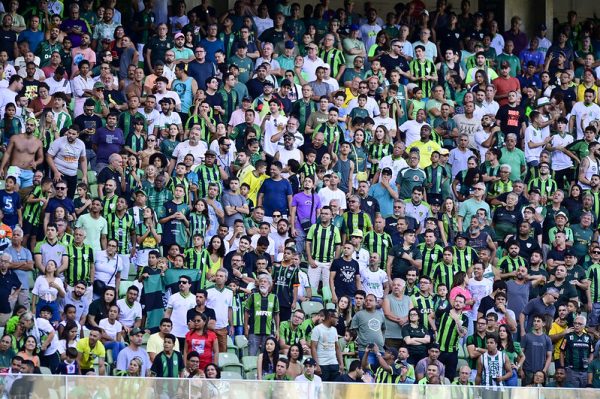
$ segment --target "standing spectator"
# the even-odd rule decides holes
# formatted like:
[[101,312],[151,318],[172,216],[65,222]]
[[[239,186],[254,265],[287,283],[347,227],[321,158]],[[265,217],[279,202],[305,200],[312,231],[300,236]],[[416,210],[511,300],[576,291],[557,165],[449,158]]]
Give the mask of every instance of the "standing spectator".
[[116,113],[111,113],[106,118],[106,127],[104,127],[97,129],[93,139],[93,147],[96,154],[96,172],[100,173],[102,169],[110,164],[109,157],[113,154],[117,154],[121,151],[122,147],[125,143],[123,132],[117,125],[118,118]]
[[354,247],[349,241],[342,246],[342,256],[333,260],[330,270],[329,279],[329,285],[331,292],[333,303],[337,303],[339,298],[346,296],[353,297],[356,291],[362,289],[358,263],[353,257],[354,251],[355,253]]
[[192,282],[191,278],[185,275],[179,276],[179,292],[172,295],[169,298],[165,312],[164,317],[172,320],[172,334],[178,339],[180,348],[185,344],[185,336],[188,330],[187,315],[188,311],[195,307],[195,299],[190,292]]
[[0,256],[0,326],[4,327],[9,318],[11,317],[13,308],[19,297],[22,285],[17,275],[13,270],[9,270],[9,265],[12,260],[12,258],[10,254],[5,253]]
[[529,385],[532,380],[535,373],[539,371],[547,372],[551,362],[553,347],[549,336],[544,331],[544,316],[540,314],[536,314],[531,317],[533,330],[524,335],[521,341],[521,345],[525,358],[523,366],[520,370],[520,375],[523,386]]
[[233,294],[232,290],[225,286],[229,276],[228,270],[221,268],[215,273],[215,286],[207,289],[207,305],[215,311],[216,318],[214,331],[217,335],[219,347],[219,352],[223,353],[227,352],[227,339],[228,335],[232,335],[233,327]]
[[335,327],[337,320],[335,316],[335,310],[330,309],[325,312],[325,317],[322,323],[317,326],[312,330],[310,347],[312,358],[317,361],[316,370],[321,374],[321,378],[325,381],[334,381],[344,370],[344,365],[342,357],[342,353],[338,344],[337,331]]
[[80,132],[73,128],[68,128],[67,132],[61,137],[52,142],[47,152],[46,159],[52,171],[52,174],[55,179],[62,179],[66,181],[68,189],[67,192],[68,197],[73,198],[76,190],[77,182],[77,175],[78,167],[80,167],[82,172],[82,182],[87,184],[87,161],[85,144],[78,137]]
[[[259,352],[259,348],[263,346],[267,338],[272,334],[277,335],[280,320],[279,313],[279,302],[276,295],[270,292],[273,284],[271,276],[267,274],[261,274],[258,280],[258,291],[249,296],[244,305],[245,310],[244,317],[244,335],[249,339],[249,354],[252,356],[257,356]],[[337,340],[337,333],[335,340]]]
[[587,379],[589,365],[593,360],[594,349],[592,336],[584,331],[587,321],[584,316],[577,316],[573,323],[574,331],[566,335],[563,340],[561,345],[560,360],[561,366],[566,368],[567,374],[567,381],[572,387],[579,388],[583,388],[587,386]]
[[403,338],[403,327],[410,322],[409,317],[410,311],[413,307],[413,303],[404,291],[406,284],[404,280],[400,278],[395,278],[391,284],[391,293],[386,295],[382,303],[382,308],[385,319],[385,343],[387,347],[398,348]]
[[320,218],[320,223],[312,225],[308,231],[305,245],[307,260],[309,264],[308,275],[311,287],[317,291],[320,281],[326,287],[329,283],[329,275],[332,262],[334,258],[339,257],[340,251],[341,237],[339,229],[332,224],[333,213],[329,206],[321,207]]
[[289,214],[289,210],[291,206],[293,192],[290,182],[281,176],[282,166],[281,162],[275,161],[271,164],[270,173],[270,177],[264,181],[258,193],[257,206],[263,206],[265,211],[265,220],[271,223],[273,212],[277,210],[285,217]]

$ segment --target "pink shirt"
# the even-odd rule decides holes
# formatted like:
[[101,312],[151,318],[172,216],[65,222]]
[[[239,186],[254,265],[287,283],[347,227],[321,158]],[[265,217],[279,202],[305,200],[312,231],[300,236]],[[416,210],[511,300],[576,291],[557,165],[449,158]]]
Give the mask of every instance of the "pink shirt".
[[[466,301],[472,300],[472,296],[470,292],[467,288],[463,288],[459,286],[455,286],[457,287],[452,288],[449,295],[450,301],[453,301],[455,297],[459,294],[463,295],[466,299]],[[465,305],[463,311],[470,311],[473,307],[470,305]]]

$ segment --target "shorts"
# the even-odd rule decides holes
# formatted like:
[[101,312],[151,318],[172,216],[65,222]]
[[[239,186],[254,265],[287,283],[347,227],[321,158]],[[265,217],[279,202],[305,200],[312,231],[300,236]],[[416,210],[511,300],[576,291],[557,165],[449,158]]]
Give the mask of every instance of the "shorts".
[[24,220],[23,223],[23,233],[25,236],[29,236],[31,237],[35,236],[37,240],[39,240],[43,239],[42,230],[42,226],[40,225],[35,226],[33,225],[28,221]]
[[588,313],[588,326],[591,327],[595,327],[599,325],[600,325],[600,303],[593,303],[591,312]]
[[16,178],[20,188],[25,188],[33,186],[34,171],[20,168],[15,166],[10,166],[7,171],[7,176],[12,176]]

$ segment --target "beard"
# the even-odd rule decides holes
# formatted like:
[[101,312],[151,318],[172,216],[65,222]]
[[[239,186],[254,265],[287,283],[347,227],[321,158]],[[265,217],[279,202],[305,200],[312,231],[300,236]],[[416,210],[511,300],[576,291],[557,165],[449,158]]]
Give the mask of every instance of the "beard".
[[260,286],[259,285],[259,289],[258,287],[260,293],[263,294],[267,294],[269,290],[268,287]]

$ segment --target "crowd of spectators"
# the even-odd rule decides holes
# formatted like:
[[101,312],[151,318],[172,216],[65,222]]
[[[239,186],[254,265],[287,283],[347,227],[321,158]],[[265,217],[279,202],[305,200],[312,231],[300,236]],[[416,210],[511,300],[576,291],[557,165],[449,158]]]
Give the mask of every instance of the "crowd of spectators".
[[246,379],[312,381],[316,393],[322,381],[378,383],[600,388],[600,360],[595,358],[600,336],[600,189],[599,22],[570,10],[567,22],[532,27],[516,15],[505,29],[492,12],[479,13],[465,0],[455,9],[444,0],[429,9],[419,0],[382,10],[345,0],[342,8],[332,9],[328,0],[302,6],[287,0],[237,0],[232,9],[220,14],[205,0],[190,10],[182,0],[105,1],[39,0],[32,6],[6,0],[0,14],[0,328],[0,362],[7,390],[20,373],[219,378],[231,347],[238,361],[244,361]]

